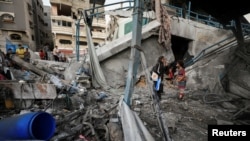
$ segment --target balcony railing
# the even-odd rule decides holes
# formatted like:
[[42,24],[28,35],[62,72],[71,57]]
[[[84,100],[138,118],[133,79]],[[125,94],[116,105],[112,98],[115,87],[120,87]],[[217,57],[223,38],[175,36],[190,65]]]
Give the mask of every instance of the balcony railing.
[[93,38],[105,39],[106,37],[106,33],[98,32],[94,32],[93,30],[92,34]]
[[[218,28],[224,28],[233,27],[235,26],[235,22],[233,21],[231,21],[228,25],[224,26],[213,17],[210,15],[206,15],[191,11],[190,8],[186,10],[182,8],[171,5],[165,4],[162,5],[166,6],[169,11],[170,11],[169,14],[179,17],[186,18],[195,21],[211,26]],[[250,24],[244,24],[243,22],[242,27],[242,29],[244,34],[250,34]]]
[[74,32],[72,28],[72,27],[57,26],[52,26],[52,32],[54,33],[58,33],[71,35],[75,33]]
[[[106,33],[98,32],[92,31],[92,37],[94,38],[105,39],[106,37]],[[80,36],[86,37],[86,31],[85,30],[81,30],[80,32]]]
[[64,4],[67,5],[72,6],[72,2],[71,1],[73,0],[50,0],[51,4],[52,3]]
[[105,29],[106,25],[106,21],[101,19],[98,19],[94,18],[92,24],[93,26],[104,27]]
[[74,21],[71,17],[67,16],[53,16],[52,14],[51,19],[54,20],[52,19],[57,20],[62,20],[72,22]]
[[127,4],[129,5],[125,7],[126,6],[123,6],[120,8],[114,10],[122,9],[126,9],[131,8],[134,2],[135,1],[129,0],[125,0],[123,1],[117,2],[109,4],[98,6],[94,8],[87,9],[83,10],[88,13],[89,12],[91,11],[91,14],[88,14],[88,16],[93,16],[99,18],[97,17],[105,12],[104,10],[104,6],[105,7],[116,5],[120,5]]

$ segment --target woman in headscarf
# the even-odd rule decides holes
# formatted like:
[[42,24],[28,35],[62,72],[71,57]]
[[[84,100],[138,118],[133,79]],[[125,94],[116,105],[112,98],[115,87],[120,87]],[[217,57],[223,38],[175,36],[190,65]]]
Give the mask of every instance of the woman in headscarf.
[[158,90],[156,89],[157,81],[158,80],[154,81],[154,83],[153,88],[157,95],[160,100],[161,98],[161,96],[163,92],[163,83],[162,83],[165,72],[166,72],[167,62],[164,56],[160,56],[158,59],[157,63],[156,64],[153,68],[152,71],[158,74],[158,78],[162,79],[161,80],[160,86]]

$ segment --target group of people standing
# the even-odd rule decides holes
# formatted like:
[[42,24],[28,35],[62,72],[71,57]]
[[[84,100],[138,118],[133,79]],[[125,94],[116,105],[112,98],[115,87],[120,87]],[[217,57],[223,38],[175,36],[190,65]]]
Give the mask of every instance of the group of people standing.
[[50,49],[49,51],[49,46],[47,45],[45,45],[44,48],[39,50],[39,55],[41,60],[49,60],[51,59],[55,61],[62,62],[66,62],[66,58],[64,54],[59,50],[57,45],[55,46],[52,52],[53,56],[53,58],[50,58],[49,55]]
[[[175,81],[179,90],[178,97],[181,101],[182,100],[184,96],[184,91],[186,87],[186,77],[184,63],[181,59],[176,62],[176,66],[170,66],[164,56],[160,56],[157,61],[152,70],[152,71],[157,73],[158,75],[158,79],[156,80],[154,80],[153,87],[154,90],[159,99],[161,99],[161,96],[164,91],[164,86],[163,82],[164,78],[164,75],[167,75],[166,79],[169,81]],[[158,81],[160,78],[160,82],[161,81],[158,89],[156,89],[156,85],[158,85],[159,81]],[[176,73],[173,68],[173,67],[176,67]]]
[[0,48],[0,80],[7,80],[5,79],[11,80],[12,78],[12,76],[9,67],[14,67],[12,68],[18,69],[25,70],[23,66],[17,65],[18,64],[14,61],[12,59],[13,56],[16,56],[28,63],[30,62],[30,58],[31,56],[30,52],[28,48],[26,48],[20,44],[19,44],[17,49],[15,50],[11,48],[8,48],[5,54]]
[[49,45],[47,44],[45,44],[42,50],[41,48],[39,51],[39,56],[41,60],[49,60],[49,56],[48,52],[51,51],[49,49]]
[[[50,48],[49,50],[49,45],[47,44],[45,44],[43,48],[39,50],[39,56],[41,60],[51,60],[49,59],[53,60],[54,59],[56,61],[65,62],[66,60],[66,58],[64,54],[59,50],[57,46],[55,46],[52,53],[53,53],[53,58],[50,58],[49,56]],[[13,53],[11,49],[10,48],[7,52],[7,55],[13,54],[15,54],[27,62],[30,62],[30,58],[31,56],[28,48],[24,48],[20,43],[17,48],[15,53]]]
[[[24,48],[21,44],[19,44],[17,49],[16,50],[16,55],[20,57],[22,59],[27,62],[30,62],[30,58],[31,56],[30,52],[28,48]],[[12,51],[13,50],[8,50],[7,53],[11,53]]]

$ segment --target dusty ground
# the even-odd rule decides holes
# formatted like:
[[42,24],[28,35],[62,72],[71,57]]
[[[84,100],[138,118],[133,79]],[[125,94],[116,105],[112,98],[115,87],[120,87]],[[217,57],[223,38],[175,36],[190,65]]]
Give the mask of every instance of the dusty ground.
[[[208,135],[207,126],[210,124],[224,124],[228,125],[235,124],[241,124],[242,122],[233,120],[234,116],[239,109],[243,108],[245,103],[247,103],[247,101],[238,98],[226,97],[219,94],[213,95],[208,95],[205,91],[197,90],[195,91],[189,90],[185,96],[184,100],[181,101],[177,99],[177,90],[169,85],[165,83],[165,93],[162,97],[160,104],[161,109],[165,116],[169,129],[170,135],[173,141],[206,141]],[[152,110],[151,101],[148,91],[148,88],[139,85],[135,88],[134,95],[134,101],[140,101],[141,104],[134,105],[135,111],[139,111],[138,113],[146,126],[156,140],[157,141],[162,141],[162,136],[161,136],[157,120],[154,111]],[[249,124],[246,121],[245,124]]]
[[[246,111],[238,114],[239,111],[246,106],[250,101],[229,95],[220,95],[222,94],[208,95],[205,91],[199,90],[194,91],[192,90],[187,90],[184,100],[181,101],[177,99],[177,90],[166,83],[164,89],[165,93],[162,95],[162,99],[159,104],[162,112],[166,120],[167,125],[172,141],[207,141],[208,132],[206,127],[210,124],[250,124],[248,116],[250,112]],[[157,112],[153,110],[152,101],[149,89],[145,83],[137,83],[134,89],[134,92],[132,96],[132,103],[131,109],[138,113],[144,124],[156,141],[161,141],[163,140],[156,116]],[[111,89],[105,93],[109,96],[100,102],[96,101],[95,95],[103,90],[90,89],[87,96],[77,97],[77,95],[71,96],[73,107],[79,107],[78,101],[79,103],[81,99],[85,105],[85,110],[92,107],[92,112],[102,116],[103,109],[110,109],[117,104],[119,100],[124,93],[124,87],[117,89]],[[74,111],[66,110],[69,112],[64,111],[65,105],[64,100],[57,101],[54,102],[53,107],[48,108],[54,108],[55,113],[52,115],[67,115]],[[57,127],[59,131],[51,140],[57,140],[58,136],[64,129],[65,125],[74,127],[77,120],[74,122],[66,122],[60,126]],[[5,117],[19,112],[15,110],[4,112],[3,108],[1,111],[1,117]],[[92,122],[93,124],[102,121],[108,121],[110,117],[106,117],[104,118],[96,118]],[[75,137],[70,138],[71,141],[73,138],[77,141],[79,134],[77,130]],[[38,109],[39,104],[35,104],[32,109]],[[69,139],[63,138],[61,140],[67,140]],[[41,104],[45,106],[49,104]],[[86,112],[82,112],[83,116]],[[85,131],[81,134],[85,135]],[[114,135],[115,133],[117,130],[114,131]],[[60,113],[62,114],[55,114]]]

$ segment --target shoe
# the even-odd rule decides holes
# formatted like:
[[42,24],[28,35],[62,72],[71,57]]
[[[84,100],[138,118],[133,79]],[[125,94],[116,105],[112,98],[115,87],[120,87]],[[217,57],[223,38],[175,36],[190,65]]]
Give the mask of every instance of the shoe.
[[179,94],[179,100],[183,100],[184,94]]

